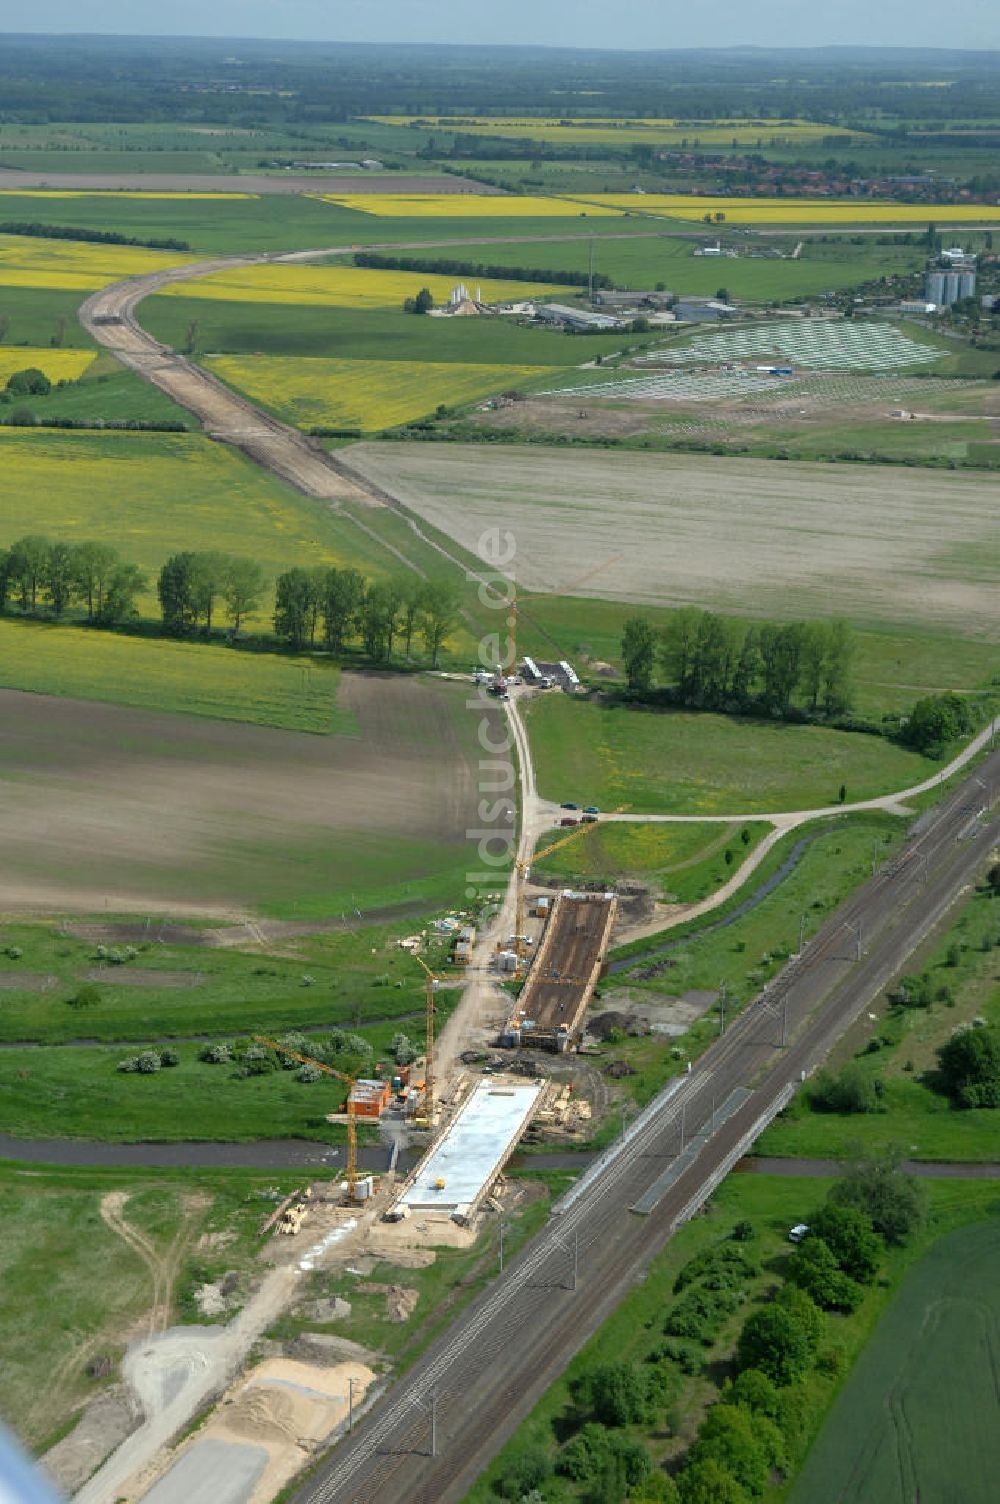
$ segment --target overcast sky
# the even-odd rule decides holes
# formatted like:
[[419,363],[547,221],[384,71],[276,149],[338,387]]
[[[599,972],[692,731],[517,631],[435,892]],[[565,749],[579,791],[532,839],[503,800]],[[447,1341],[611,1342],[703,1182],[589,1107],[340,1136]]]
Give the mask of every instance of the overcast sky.
[[0,0],[0,31],[99,32],[130,34],[250,37],[363,42],[509,43],[634,48],[757,46],[878,45],[962,48],[1000,47],[1000,6],[991,0],[893,0],[835,0],[820,6],[801,0],[715,0],[710,4],[692,5],[676,0],[620,0],[617,5],[588,0],[506,0],[501,4],[452,0],[207,0],[49,0],[36,11],[17,0]]

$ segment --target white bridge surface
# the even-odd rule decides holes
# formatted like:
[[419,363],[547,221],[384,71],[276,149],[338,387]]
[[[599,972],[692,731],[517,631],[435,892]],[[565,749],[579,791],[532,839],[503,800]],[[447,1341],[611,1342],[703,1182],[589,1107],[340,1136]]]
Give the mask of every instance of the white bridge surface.
[[475,1204],[497,1174],[529,1122],[545,1084],[540,1081],[484,1080],[479,1081],[450,1125],[424,1159],[398,1202],[413,1211],[434,1208],[451,1212],[458,1207]]

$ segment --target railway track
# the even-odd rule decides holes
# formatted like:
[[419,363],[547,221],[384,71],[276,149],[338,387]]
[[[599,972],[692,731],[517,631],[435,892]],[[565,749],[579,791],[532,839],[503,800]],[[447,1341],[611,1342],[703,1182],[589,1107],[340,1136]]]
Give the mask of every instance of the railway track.
[[[983,809],[983,784],[1000,776],[1000,754],[995,754],[927,822],[898,858],[875,875],[829,918],[815,937],[685,1076],[645,1110],[624,1139],[562,1204],[543,1231],[406,1375],[295,1495],[296,1504],[375,1504],[405,1498],[417,1504],[449,1504],[462,1498],[470,1484],[593,1330],[604,1320],[676,1228],[690,1217],[810,1072],[939,921],[988,857],[999,832]],[[655,1198],[644,1216],[633,1210],[655,1188]]]

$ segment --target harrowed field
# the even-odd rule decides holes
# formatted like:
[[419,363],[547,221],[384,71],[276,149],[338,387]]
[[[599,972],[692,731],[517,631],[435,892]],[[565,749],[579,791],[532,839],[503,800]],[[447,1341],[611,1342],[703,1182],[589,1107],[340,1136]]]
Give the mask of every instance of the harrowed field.
[[510,530],[519,545],[514,570],[522,588],[654,605],[696,605],[767,617],[843,615],[857,623],[901,626],[997,641],[995,594],[1000,577],[1000,492],[990,476],[920,472],[899,468],[786,463],[705,456],[569,451],[543,446],[502,446],[484,464],[481,447],[466,444],[409,446],[367,443],[350,449],[351,463],[419,516],[469,549],[487,524]]
[[475,850],[466,833],[477,826],[477,718],[466,709],[462,685],[416,676],[351,673],[340,677],[333,735],[323,736],[0,690],[0,789],[6,853],[0,909],[183,913],[213,917],[249,913],[325,918],[343,911],[396,903],[448,903],[463,886]]

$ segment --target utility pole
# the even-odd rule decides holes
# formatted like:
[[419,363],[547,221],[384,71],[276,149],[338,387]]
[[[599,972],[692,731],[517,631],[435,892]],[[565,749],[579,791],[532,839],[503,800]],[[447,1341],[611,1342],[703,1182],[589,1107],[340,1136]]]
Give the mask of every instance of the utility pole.
[[725,981],[720,986],[719,1000],[720,1022],[719,1034],[721,1038],[725,1030],[725,1015],[726,993],[727,989]]
[[787,1018],[787,992],[782,999],[781,1021],[780,1048],[784,1048],[786,1044]]
[[680,1148],[679,1152],[683,1154],[685,1146],[685,1124],[686,1104],[682,1103],[680,1122]]
[[577,1290],[578,1282],[579,1246],[579,1236],[578,1232],[574,1232],[572,1279],[571,1289],[575,1292]]
[[872,875],[873,877],[877,876],[879,864],[878,861],[878,843],[877,840],[873,842],[872,855]]
[[805,921],[806,917],[804,910],[800,915],[799,926],[799,931],[798,954],[801,954],[804,948]]
[[437,1394],[435,1390],[431,1395],[430,1400],[431,1430],[431,1449],[430,1454],[432,1458],[437,1456],[436,1416]]
[[620,1135],[622,1140],[624,1139],[626,1126],[626,1104],[624,1101],[620,1104],[621,1124],[621,1131]]
[[860,962],[862,958],[862,947],[863,921],[859,918],[857,924],[856,954],[855,961]]
[[499,1271],[502,1272],[504,1267],[504,1221],[501,1215],[499,1223]]
[[354,1413],[353,1400],[353,1394],[354,1380],[352,1376],[348,1379],[349,1389],[349,1405],[348,1428],[349,1433],[353,1432]]
[[588,282],[588,298],[590,303],[593,304],[593,285],[594,263],[594,244],[592,238],[589,243],[589,259]]

